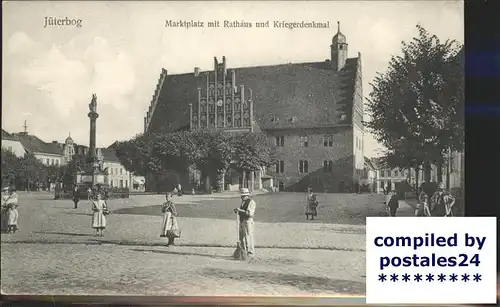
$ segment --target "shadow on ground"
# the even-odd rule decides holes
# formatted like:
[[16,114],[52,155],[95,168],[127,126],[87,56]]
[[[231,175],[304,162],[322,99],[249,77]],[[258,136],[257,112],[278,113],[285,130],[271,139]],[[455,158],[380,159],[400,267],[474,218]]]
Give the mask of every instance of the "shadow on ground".
[[[142,249],[132,249],[132,251],[141,252],[149,252],[154,253],[174,255],[191,256],[197,256],[210,258],[215,259],[225,260],[236,261],[232,256],[233,250],[228,250],[228,256],[224,256],[209,254],[188,252],[184,252],[169,250],[164,250]],[[295,265],[299,262],[295,259],[281,258],[264,258],[266,259],[258,258],[253,258],[246,263],[252,264],[291,265]]]
[[[255,214],[257,222],[278,223],[315,223],[361,225],[365,225],[365,220],[367,216],[379,216],[382,207],[375,199],[371,199],[366,196],[338,195],[322,195],[323,200],[318,208],[318,215],[315,220],[306,220],[304,212],[305,208],[303,195],[296,193],[279,193],[275,194],[258,195],[253,198],[258,202]],[[185,201],[181,199],[175,201],[177,212],[180,217],[186,217],[219,219],[234,220],[235,216],[233,210],[240,205],[239,200],[231,199],[224,199],[193,201]],[[130,207],[113,210],[112,213],[117,214],[140,215],[147,215],[162,216],[161,204],[155,205]]]
[[168,250],[163,250],[139,249],[132,249],[132,251],[141,252],[147,252],[163,254],[177,255],[188,256],[197,256],[223,260],[232,260],[234,259],[230,256],[232,255],[226,256],[222,256],[207,254],[197,253],[183,252]]
[[93,216],[93,214],[89,213],[72,212],[71,212],[62,212],[62,214],[71,215],[76,215],[89,216]]
[[68,236],[85,237],[90,237],[95,236],[95,234],[91,234],[75,233],[56,232],[47,232],[35,231],[32,233],[39,234],[43,234],[60,235]]
[[303,291],[320,292],[326,292],[334,294],[341,293],[348,294],[365,295],[365,283],[345,280],[332,279],[321,277],[306,276],[291,274],[285,274],[270,272],[266,272],[239,270],[230,270],[211,268],[203,268],[199,274],[211,277],[223,278],[232,280],[257,283],[255,284],[270,283],[295,287]]
[[[70,245],[105,245],[128,246],[155,247],[166,247],[166,243],[162,243],[143,241],[134,241],[114,240],[98,239],[99,237],[94,234],[59,233],[59,232],[37,232],[43,234],[50,234],[80,237],[89,237],[87,240],[73,241],[68,242],[67,239],[49,239],[21,240],[3,241],[2,244],[32,244],[49,245],[53,244]],[[300,250],[319,250],[357,252],[365,252],[365,249],[345,248],[322,246],[309,247],[307,246],[260,246],[258,245],[254,248],[269,249]],[[180,244],[176,242],[176,247],[217,248],[234,248],[234,245],[214,244]]]

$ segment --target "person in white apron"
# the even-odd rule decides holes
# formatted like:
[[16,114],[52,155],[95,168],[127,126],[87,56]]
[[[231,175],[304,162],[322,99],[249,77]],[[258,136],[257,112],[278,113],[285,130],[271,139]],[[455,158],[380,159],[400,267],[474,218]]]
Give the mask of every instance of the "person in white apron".
[[172,200],[172,194],[168,193],[166,196],[166,201],[163,203],[162,208],[163,218],[161,230],[160,237],[166,237],[168,240],[167,246],[175,245],[175,239],[180,237],[181,232],[178,226],[177,219],[176,220],[177,212],[175,206]]
[[96,230],[96,236],[103,236],[103,232],[107,225],[106,216],[108,209],[105,200],[102,199],[102,193],[98,192],[94,194],[92,202],[92,209],[93,213],[92,224],[92,228]]

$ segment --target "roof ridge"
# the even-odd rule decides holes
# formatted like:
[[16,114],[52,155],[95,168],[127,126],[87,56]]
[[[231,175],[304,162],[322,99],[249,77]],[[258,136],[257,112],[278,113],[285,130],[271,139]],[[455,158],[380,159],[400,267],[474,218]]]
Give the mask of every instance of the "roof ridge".
[[[329,61],[325,60],[323,61],[303,62],[291,63],[293,62],[287,63],[263,65],[245,66],[231,68],[227,68],[230,70],[232,69],[236,70],[241,69],[262,68],[274,68],[282,66],[293,65],[306,65],[321,64],[326,63]],[[187,73],[182,73],[168,74],[167,77],[175,76],[192,75],[193,75],[193,72],[185,72]],[[358,58],[359,57],[350,57],[346,59],[346,61],[350,60],[354,60]],[[203,71],[203,70],[199,73],[207,72],[207,70]],[[211,71],[213,70],[208,70]]]

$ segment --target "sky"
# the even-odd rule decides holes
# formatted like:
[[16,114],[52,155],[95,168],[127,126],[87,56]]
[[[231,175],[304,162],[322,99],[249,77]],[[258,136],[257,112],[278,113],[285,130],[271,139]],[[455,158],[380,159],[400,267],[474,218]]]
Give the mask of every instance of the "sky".
[[[363,96],[367,97],[371,90],[370,83],[378,72],[384,72],[392,55],[400,53],[402,41],[408,41],[417,35],[416,25],[420,24],[443,40],[454,39],[463,44],[463,1],[334,1],[308,2],[290,1],[270,2],[236,1],[214,2],[125,2],[118,1],[58,2],[7,2],[3,1],[2,47],[2,128],[9,132],[21,132],[26,119],[28,132],[47,142],[55,140],[62,142],[70,134],[76,143],[88,145],[89,135],[88,105],[94,92],[97,96],[99,118],[97,122],[97,147],[107,147],[117,140],[125,140],[143,132],[145,115],[149,106],[162,69],[167,69],[169,74],[193,72],[194,67],[200,67],[201,71],[213,70],[213,57],[226,57],[228,68],[263,65],[320,61],[330,58],[330,44],[340,22],[341,31],[347,38],[349,57],[362,56]],[[165,20],[236,21],[305,21],[330,22],[330,29],[227,28],[165,28]],[[81,27],[69,26],[45,26],[45,17],[81,19]],[[364,140],[365,156],[372,157],[380,154],[381,148],[369,133]]]

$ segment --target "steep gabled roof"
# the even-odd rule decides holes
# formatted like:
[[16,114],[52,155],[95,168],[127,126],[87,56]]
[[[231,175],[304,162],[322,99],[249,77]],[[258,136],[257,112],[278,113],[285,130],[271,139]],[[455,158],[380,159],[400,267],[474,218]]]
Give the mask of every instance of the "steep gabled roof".
[[63,147],[58,143],[46,143],[34,135],[30,135],[22,133],[18,133],[14,136],[18,137],[21,143],[28,152],[37,153],[55,154],[59,155],[63,155]]
[[2,134],[1,136],[2,140],[8,140],[15,141],[19,141],[19,139],[14,135],[10,134],[3,129],[2,130]]
[[[233,69],[236,73],[236,86],[244,85],[246,91],[251,88],[253,94],[254,108],[254,116],[261,130],[289,128],[302,128],[328,126],[351,123],[354,88],[358,63],[358,58],[352,58],[347,60],[345,67],[340,72],[330,69],[330,61],[322,62],[236,68],[228,68],[228,72]],[[173,131],[181,129],[189,125],[189,103],[196,104],[198,100],[198,88],[206,86],[206,72],[201,72],[197,78],[194,73],[167,75],[164,79],[158,98],[154,113],[151,120],[150,131]],[[345,115],[344,120],[340,115]]]
[[117,157],[114,149],[110,148],[103,148],[102,147],[101,152],[103,156],[104,162],[109,162],[120,163],[120,161]]

